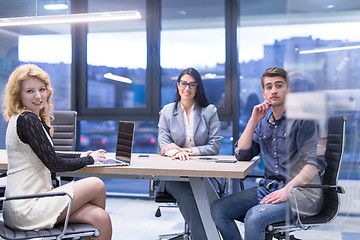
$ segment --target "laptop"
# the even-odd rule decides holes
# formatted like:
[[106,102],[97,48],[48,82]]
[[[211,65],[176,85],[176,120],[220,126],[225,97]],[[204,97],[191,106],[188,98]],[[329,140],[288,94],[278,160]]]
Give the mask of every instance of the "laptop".
[[91,167],[116,166],[129,166],[131,161],[131,157],[133,145],[134,132],[135,122],[125,121],[119,121],[118,135],[117,139],[116,152],[115,159],[108,159],[108,161],[105,161],[92,164],[86,166]]

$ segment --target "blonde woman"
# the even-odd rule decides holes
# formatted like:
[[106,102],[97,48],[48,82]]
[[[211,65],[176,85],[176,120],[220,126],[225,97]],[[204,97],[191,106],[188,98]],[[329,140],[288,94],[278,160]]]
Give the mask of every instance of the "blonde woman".
[[[49,109],[52,109],[51,96],[53,92],[48,74],[35,65],[27,64],[18,67],[12,72],[6,85],[3,102],[3,112],[5,119],[9,121],[6,134],[6,147],[8,158],[8,175],[5,196],[36,194],[63,191],[71,195],[73,200],[69,221],[75,223],[88,223],[98,228],[102,234],[96,239],[111,240],[112,230],[110,215],[105,211],[106,192],[104,183],[98,178],[92,177],[69,183],[54,189],[52,185],[51,172],[76,170],[90,164],[106,159],[104,150],[90,151],[83,154],[70,154],[58,153],[54,151],[50,130],[50,119],[52,115]],[[52,198],[45,198],[5,201],[3,209],[3,217],[8,226],[15,229],[28,230],[51,229],[56,224],[64,221],[68,203],[67,197],[54,197]]]

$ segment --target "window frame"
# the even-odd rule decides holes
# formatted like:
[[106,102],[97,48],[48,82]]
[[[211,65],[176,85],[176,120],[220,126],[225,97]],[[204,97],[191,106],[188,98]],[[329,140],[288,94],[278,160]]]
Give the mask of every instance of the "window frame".
[[[160,96],[161,92],[160,46],[161,42],[160,36],[161,28],[161,0],[146,0],[146,7],[147,64],[146,71],[146,107],[142,108],[87,108],[87,91],[82,90],[87,88],[87,24],[81,24],[72,25],[72,47],[73,51],[72,66],[72,71],[71,108],[77,111],[79,120],[123,120],[158,121],[161,104]],[[238,135],[237,120],[238,103],[232,100],[237,98],[238,92],[238,85],[237,80],[238,76],[237,63],[237,43],[238,5],[237,0],[224,1],[225,7],[225,51],[226,55],[225,66],[225,107],[218,109],[219,118],[223,121],[229,121],[233,123],[233,136],[236,140]],[[80,13],[87,12],[88,6],[87,0],[77,0],[72,3],[72,13]]]

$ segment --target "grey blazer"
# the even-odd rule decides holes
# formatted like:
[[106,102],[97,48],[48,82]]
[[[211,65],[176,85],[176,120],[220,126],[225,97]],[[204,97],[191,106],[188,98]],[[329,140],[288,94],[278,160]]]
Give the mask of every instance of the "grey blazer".
[[[221,131],[221,125],[217,114],[217,110],[215,106],[211,104],[206,107],[202,108],[195,103],[194,116],[194,138],[195,144],[199,149],[201,155],[214,155],[218,154],[220,147],[220,143],[222,139],[220,135]],[[173,143],[181,147],[183,147],[185,143],[185,129],[183,112],[179,101],[175,110],[176,103],[171,103],[164,106],[160,113],[160,117],[158,127],[158,134],[159,152],[166,144]]]
[[[214,155],[218,154],[220,147],[220,143],[222,139],[220,135],[221,131],[221,124],[219,120],[216,107],[211,104],[206,107],[202,108],[199,105],[195,104],[194,115],[194,137],[195,145],[200,149],[200,155]],[[159,152],[166,144],[173,143],[181,147],[183,147],[185,143],[185,127],[183,114],[180,101],[175,109],[176,103],[174,102],[164,106],[160,113],[158,128],[158,140]],[[163,192],[165,188],[165,184],[162,180],[157,189],[158,192]]]

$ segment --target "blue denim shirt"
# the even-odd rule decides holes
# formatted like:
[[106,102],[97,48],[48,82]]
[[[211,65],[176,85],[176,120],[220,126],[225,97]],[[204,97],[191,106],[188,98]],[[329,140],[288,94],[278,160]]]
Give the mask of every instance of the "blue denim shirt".
[[317,138],[317,134],[315,122],[307,120],[292,120],[287,121],[284,112],[278,120],[274,119],[273,114],[271,114],[260,121],[255,130],[251,148],[247,149],[239,149],[235,143],[235,156],[237,160],[250,160],[261,152],[264,163],[264,173],[265,177],[264,182],[265,185],[275,180],[285,184],[297,175],[301,170],[305,164],[310,163],[315,165],[319,170],[319,174],[322,175],[326,166],[325,158],[316,156]]

